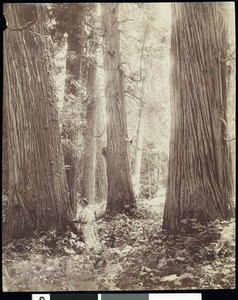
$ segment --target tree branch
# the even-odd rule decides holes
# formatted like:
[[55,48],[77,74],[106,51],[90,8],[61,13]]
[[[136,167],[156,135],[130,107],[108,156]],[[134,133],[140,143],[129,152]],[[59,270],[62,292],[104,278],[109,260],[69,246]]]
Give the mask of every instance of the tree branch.
[[133,140],[128,140],[130,139],[125,138],[125,141],[129,143],[131,147],[132,145],[132,147],[137,149],[141,151],[142,151],[142,149],[137,147],[136,146],[132,144]]
[[144,49],[146,37],[148,28],[148,23],[147,23],[143,39],[142,49],[141,52],[140,67],[140,78],[142,78],[142,65],[143,61]]
[[[237,137],[229,138],[223,137],[224,140],[228,142],[229,141],[235,140],[236,138]],[[225,126],[228,127],[227,122],[222,118],[220,118],[220,119]]]
[[[140,89],[138,85],[138,81],[139,83],[140,81],[133,80],[134,86],[136,86],[137,90],[140,91]],[[129,69],[131,73],[131,77],[134,78],[132,70],[130,65],[128,65]]]
[[84,59],[90,63],[88,64],[91,64],[93,66],[99,67],[106,70],[116,70],[114,71],[118,70],[118,71],[121,69],[117,68],[118,69],[111,68],[107,68],[103,66],[96,63],[93,63],[91,59],[85,56],[78,56],[76,57]]
[[236,137],[230,138],[225,138],[224,136],[224,140],[228,142],[236,139]]
[[134,19],[126,19],[118,22],[119,23],[124,23],[128,21],[134,21]]
[[227,127],[227,122],[222,118],[220,118],[220,119],[225,126]]
[[141,102],[146,103],[145,101],[139,98],[135,95],[131,93],[126,90],[125,89],[125,93],[129,94],[130,96],[136,99]]
[[13,31],[22,31],[26,29],[27,29],[35,24],[38,20],[37,16],[35,16],[33,20],[32,20],[26,24],[22,26],[18,27],[14,27],[8,26],[9,29]]
[[132,36],[129,34],[124,31],[126,30],[119,30],[119,32],[135,40],[140,43],[142,42],[137,38],[133,36]]
[[101,134],[97,136],[93,135],[94,134],[89,134],[89,135],[94,137],[99,138],[104,134],[106,127],[105,125],[104,128]]
[[234,60],[237,58],[235,57],[231,57],[233,58],[229,58],[225,59],[221,58],[218,59],[219,63],[227,62],[228,61]]

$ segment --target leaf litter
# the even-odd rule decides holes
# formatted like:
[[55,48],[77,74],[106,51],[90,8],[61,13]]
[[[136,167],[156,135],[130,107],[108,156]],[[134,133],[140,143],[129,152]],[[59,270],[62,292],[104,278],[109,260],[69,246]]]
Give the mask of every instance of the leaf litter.
[[55,231],[40,234],[36,233],[33,238],[16,240],[3,248],[3,285],[4,291],[59,291],[102,290],[132,290],[185,289],[228,289],[235,288],[235,218],[225,221],[218,219],[205,226],[199,224],[194,220],[190,220],[188,228],[187,222],[182,222],[180,226],[184,226],[184,231],[179,234],[169,234],[162,230],[163,202],[157,198],[149,200],[140,199],[137,210],[131,218],[124,214],[120,214],[115,217],[103,217],[95,222],[95,229],[103,247],[100,253],[88,251],[78,236],[69,230],[64,234],[57,236]]

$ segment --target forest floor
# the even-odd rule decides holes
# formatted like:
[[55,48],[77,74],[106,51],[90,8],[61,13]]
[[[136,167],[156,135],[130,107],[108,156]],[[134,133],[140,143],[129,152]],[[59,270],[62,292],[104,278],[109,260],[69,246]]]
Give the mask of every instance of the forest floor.
[[113,218],[101,218],[94,223],[100,242],[104,245],[101,253],[88,252],[80,241],[78,236],[69,231],[60,237],[53,231],[43,235],[37,235],[30,239],[17,240],[3,248],[3,285],[4,291],[45,291],[130,290],[203,289],[228,289],[235,288],[235,218],[228,221],[217,220],[206,226],[199,225],[192,220],[189,224],[184,223],[183,231],[179,234],[169,235],[161,229],[164,201],[164,191],[156,198],[149,200],[140,200],[138,204],[138,211],[132,219],[123,214]]

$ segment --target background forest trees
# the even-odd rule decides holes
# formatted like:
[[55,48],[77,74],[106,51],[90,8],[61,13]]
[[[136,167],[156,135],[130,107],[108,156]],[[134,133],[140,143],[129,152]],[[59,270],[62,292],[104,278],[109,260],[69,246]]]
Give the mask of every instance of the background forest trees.
[[136,204],[132,186],[129,158],[129,152],[127,126],[125,100],[124,80],[123,71],[121,67],[120,42],[120,37],[118,21],[118,4],[101,4],[102,14],[102,26],[104,47],[103,52],[104,56],[105,76],[105,92],[106,100],[107,122],[107,145],[104,149],[104,155],[106,159],[107,168],[108,188],[107,210],[111,212],[121,212],[124,210],[133,208]]
[[[24,221],[30,228],[32,211],[40,216],[33,220],[37,224],[46,218],[45,210],[53,215],[51,227],[62,227],[77,211],[77,194],[88,198],[91,204],[101,203],[108,212],[129,212],[140,200],[151,199],[164,194],[167,187],[167,197],[164,219],[164,228],[171,230],[179,228],[180,220],[192,217],[204,221],[228,216],[228,199],[232,194],[232,184],[229,178],[231,161],[229,153],[231,147],[234,162],[234,114],[234,61],[231,56],[234,46],[234,33],[224,14],[223,6],[207,4],[209,9],[202,4],[173,6],[172,14],[173,20],[171,37],[170,4],[165,3],[149,4],[88,4],[77,3],[73,4],[22,5],[7,4],[5,10],[11,25],[5,33],[5,43],[12,51],[5,53],[4,72],[4,98],[21,97],[26,90],[27,97],[16,103],[4,100],[4,201],[9,204],[6,223],[10,231],[10,212],[20,205]],[[21,122],[34,129],[21,139]],[[25,48],[16,48],[15,43],[16,36],[27,44]],[[20,9],[19,19],[13,22],[11,12]],[[15,193],[22,190],[29,191],[29,200],[26,192],[15,200]],[[45,104],[29,105],[37,96]],[[34,15],[32,23],[24,27],[25,22],[31,21],[30,14]],[[23,63],[25,69],[12,70]],[[51,207],[45,204],[47,198],[56,200],[49,201]],[[41,146],[42,157],[36,157]],[[34,224],[31,230],[42,227]],[[172,139],[169,152],[169,134]],[[213,51],[218,53],[215,57],[211,56]],[[23,234],[23,226],[17,226]],[[230,69],[225,65],[228,58]],[[213,199],[208,206],[207,198]],[[34,59],[44,56],[46,60]],[[199,26],[205,22],[210,26]],[[24,187],[18,187],[22,180]],[[41,213],[39,202],[43,204]],[[170,71],[172,81],[169,85]],[[21,203],[15,206],[14,201]],[[13,127],[9,122],[15,122]],[[26,175],[36,173],[41,175]],[[170,127],[170,113],[172,120]]]

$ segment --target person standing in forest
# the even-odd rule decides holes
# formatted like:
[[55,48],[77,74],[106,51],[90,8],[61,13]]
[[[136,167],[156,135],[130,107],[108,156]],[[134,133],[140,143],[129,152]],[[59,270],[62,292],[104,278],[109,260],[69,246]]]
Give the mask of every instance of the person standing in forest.
[[80,227],[83,237],[84,242],[87,247],[87,248],[96,250],[97,252],[101,248],[93,228],[93,224],[95,220],[95,217],[94,212],[89,205],[88,201],[86,198],[82,198],[79,202],[82,207],[83,207],[80,213],[79,214],[77,219],[72,220],[73,223],[80,223]]

